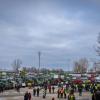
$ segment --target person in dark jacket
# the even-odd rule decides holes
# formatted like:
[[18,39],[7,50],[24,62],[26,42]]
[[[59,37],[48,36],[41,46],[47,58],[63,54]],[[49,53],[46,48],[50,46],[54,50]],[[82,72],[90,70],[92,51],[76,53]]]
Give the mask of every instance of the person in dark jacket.
[[28,100],[31,100],[31,93],[28,93]]
[[92,95],[92,100],[96,100],[95,93],[96,95],[96,91],[94,91]]
[[34,87],[33,92],[33,96],[37,95],[36,94],[36,89]]
[[51,95],[51,85],[48,86],[49,92]]
[[0,85],[0,93],[3,93],[4,89],[3,85]]
[[82,96],[82,88],[83,90],[82,84],[79,84],[78,87],[79,96]]
[[37,97],[39,97],[39,91],[40,91],[38,87],[37,89]]
[[27,91],[24,96],[24,100],[29,100],[29,96],[28,91]]
[[53,93],[54,93],[55,87],[53,85],[52,88]]
[[92,100],[100,100],[100,87],[98,87],[97,91],[94,92],[96,93],[93,93],[92,98]]

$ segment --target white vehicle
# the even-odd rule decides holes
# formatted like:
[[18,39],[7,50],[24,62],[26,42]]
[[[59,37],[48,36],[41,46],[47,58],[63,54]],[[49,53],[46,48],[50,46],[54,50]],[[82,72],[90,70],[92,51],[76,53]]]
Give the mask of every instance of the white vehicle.
[[99,76],[95,78],[96,82],[99,82],[100,84],[100,76]]
[[22,83],[22,87],[26,87],[26,84],[24,83]]

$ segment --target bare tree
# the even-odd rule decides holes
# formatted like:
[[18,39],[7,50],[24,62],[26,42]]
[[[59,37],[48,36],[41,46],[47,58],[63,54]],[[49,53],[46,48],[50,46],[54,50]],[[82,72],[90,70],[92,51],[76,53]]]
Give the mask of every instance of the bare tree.
[[[96,51],[99,57],[100,55],[100,31],[97,38],[97,42]],[[95,66],[95,71],[98,72],[100,72],[100,61],[99,59],[96,63],[95,61],[95,65],[94,68]]]
[[20,66],[21,68],[22,61],[19,59],[15,59],[12,64],[13,68],[13,69],[17,74],[19,71]]
[[79,61],[76,61],[74,65],[74,72],[79,73],[86,73],[87,72],[88,64],[88,60],[85,58],[81,58],[83,59],[79,59]]
[[74,64],[74,72],[76,73],[80,73],[80,66],[78,62],[76,61]]
[[96,51],[99,56],[100,56],[100,32],[97,39],[97,44]]

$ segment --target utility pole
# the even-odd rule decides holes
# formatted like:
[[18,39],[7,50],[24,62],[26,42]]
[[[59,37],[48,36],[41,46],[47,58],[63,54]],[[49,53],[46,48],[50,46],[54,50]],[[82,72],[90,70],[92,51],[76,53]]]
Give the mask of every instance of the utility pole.
[[41,57],[41,52],[39,50],[38,55],[39,59],[39,63],[38,74],[39,75],[40,70],[41,60],[40,55]]

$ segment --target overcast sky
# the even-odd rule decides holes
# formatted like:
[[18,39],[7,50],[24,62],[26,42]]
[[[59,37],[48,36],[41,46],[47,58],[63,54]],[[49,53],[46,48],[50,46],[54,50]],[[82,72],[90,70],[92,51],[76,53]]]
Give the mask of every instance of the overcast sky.
[[23,63],[23,66],[33,66],[38,67],[38,51],[41,51],[41,67],[54,68],[62,68],[68,70],[68,64],[71,68],[71,64],[73,61],[83,57],[92,58],[96,58],[97,55],[94,49],[94,47],[96,44],[98,34],[100,31],[100,0],[0,0],[0,67],[3,68],[7,69],[12,68],[11,65],[14,59],[21,59]]

